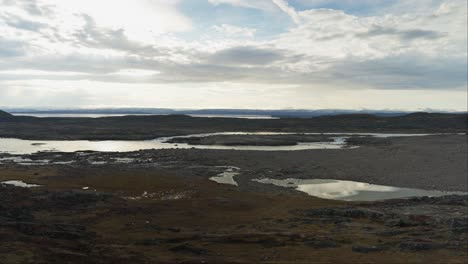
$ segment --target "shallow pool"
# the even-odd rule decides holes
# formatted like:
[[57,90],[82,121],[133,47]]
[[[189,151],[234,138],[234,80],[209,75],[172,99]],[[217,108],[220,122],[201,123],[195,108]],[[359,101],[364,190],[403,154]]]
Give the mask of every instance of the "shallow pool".
[[234,177],[238,175],[239,173],[240,168],[231,166],[227,166],[225,171],[217,175],[218,176],[210,177],[209,179],[218,183],[222,184],[226,184],[238,186],[238,184],[235,180]]
[[431,197],[435,197],[449,195],[453,194],[464,195],[468,194],[465,192],[449,192],[408,188],[403,188],[388,186],[378,185],[361,182],[326,179],[295,179],[291,178],[281,180],[264,178],[266,179],[254,179],[253,181],[265,184],[272,184],[278,186],[289,188],[293,188],[297,190],[319,198],[348,201],[373,201],[391,199],[428,196]]

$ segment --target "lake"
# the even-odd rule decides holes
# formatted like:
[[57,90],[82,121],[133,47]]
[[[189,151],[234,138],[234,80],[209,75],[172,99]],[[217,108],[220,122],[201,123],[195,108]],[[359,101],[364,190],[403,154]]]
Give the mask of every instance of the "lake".
[[362,182],[327,179],[296,179],[290,178],[281,180],[264,178],[265,179],[254,179],[255,182],[266,184],[271,184],[287,188],[293,188],[309,195],[325,199],[349,201],[376,201],[381,200],[428,196],[429,197],[435,197],[449,195],[464,195],[468,194],[464,192],[449,192],[432,190],[428,190],[408,188],[403,188],[371,184]]
[[333,138],[332,142],[301,142],[296,145],[288,146],[234,146],[212,145],[191,145],[184,143],[167,143],[166,141],[175,138],[198,137],[203,137],[219,135],[274,135],[297,134],[299,133],[256,132],[220,132],[218,133],[211,133],[169,137],[164,137],[151,140],[128,141],[124,140],[106,140],[100,141],[78,140],[27,140],[11,138],[0,138],[0,152],[14,154],[30,154],[42,151],[67,152],[84,151],[115,152],[127,152],[150,149],[206,149],[229,150],[244,150],[267,151],[292,151],[314,149],[341,149],[346,147],[346,138],[352,135],[383,137],[425,136],[430,134],[396,134],[374,133],[302,133],[305,135],[329,135]]
[[[103,114],[81,113],[12,113],[13,115],[18,116],[31,116],[43,118],[47,117],[76,118],[92,118],[111,117],[115,117],[131,115],[137,116],[156,115],[170,115],[168,114],[138,114],[132,113],[110,114]],[[279,118],[266,115],[244,115],[222,114],[186,114],[193,117],[218,118],[231,118],[252,119],[279,119]]]

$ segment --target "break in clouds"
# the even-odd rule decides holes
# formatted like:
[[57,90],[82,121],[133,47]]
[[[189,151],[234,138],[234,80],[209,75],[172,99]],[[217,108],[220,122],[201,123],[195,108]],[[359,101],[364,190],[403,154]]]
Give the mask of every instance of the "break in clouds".
[[376,1],[228,0],[130,1],[14,0],[0,0],[0,106],[13,107],[36,106],[88,107],[107,106],[265,108],[372,108],[421,109],[426,108],[466,110],[467,60],[467,4],[465,0],[427,1]]

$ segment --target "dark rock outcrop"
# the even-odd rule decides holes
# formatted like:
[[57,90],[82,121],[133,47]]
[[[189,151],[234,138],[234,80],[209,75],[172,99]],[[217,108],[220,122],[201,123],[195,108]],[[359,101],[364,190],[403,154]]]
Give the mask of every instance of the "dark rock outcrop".
[[11,117],[14,115],[11,115],[11,114],[4,111],[0,110],[0,118],[7,117]]

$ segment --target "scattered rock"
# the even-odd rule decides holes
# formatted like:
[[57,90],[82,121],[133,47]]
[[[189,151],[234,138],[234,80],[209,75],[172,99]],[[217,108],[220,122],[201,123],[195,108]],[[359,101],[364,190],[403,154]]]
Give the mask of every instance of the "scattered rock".
[[161,239],[143,239],[145,240],[140,240],[135,242],[135,245],[148,246],[152,246],[161,244]]
[[360,253],[366,253],[379,252],[384,250],[384,248],[379,246],[369,246],[357,245],[352,247],[352,251]]
[[82,206],[86,206],[92,204],[96,204],[97,202],[106,201],[113,196],[110,194],[98,192],[89,192],[85,190],[70,190],[72,191],[53,192],[47,193],[44,195],[39,195],[39,199],[45,200],[48,204],[45,204],[45,206],[55,206],[62,207],[66,207],[75,206],[73,207]]
[[439,248],[439,245],[436,244],[432,242],[420,241],[408,241],[406,242],[402,242],[399,247],[400,247],[401,250],[418,251],[422,251],[433,250]]
[[305,246],[306,245],[315,248],[334,248],[338,247],[338,245],[335,241],[329,240],[322,240],[308,239],[304,241]]
[[333,217],[339,217],[360,218],[379,219],[384,217],[384,214],[380,212],[368,209],[356,207],[357,208],[352,208],[346,207],[348,208],[327,208],[311,209],[306,211],[302,213],[303,216],[310,217],[322,217],[326,216]]
[[181,231],[181,229],[176,227],[171,227],[167,228],[167,229],[172,232],[177,232],[177,233]]
[[182,253],[180,252],[187,253],[191,253],[197,255],[204,255],[208,253],[208,251],[204,249],[194,247],[189,244],[185,243],[171,248],[169,250],[175,253]]
[[450,226],[452,230],[452,232],[459,233],[468,233],[468,217],[461,217],[459,218],[452,218],[450,222]]

